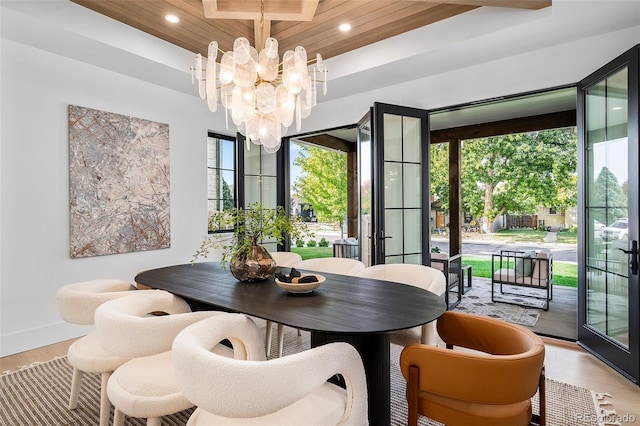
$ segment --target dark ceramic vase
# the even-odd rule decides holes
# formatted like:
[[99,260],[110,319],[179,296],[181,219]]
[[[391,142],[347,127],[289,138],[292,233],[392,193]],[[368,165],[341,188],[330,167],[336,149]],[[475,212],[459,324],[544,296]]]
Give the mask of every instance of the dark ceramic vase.
[[265,248],[259,245],[253,245],[251,255],[247,256],[246,253],[241,253],[232,257],[229,263],[231,274],[240,281],[247,282],[261,281],[267,279],[275,273],[276,263]]

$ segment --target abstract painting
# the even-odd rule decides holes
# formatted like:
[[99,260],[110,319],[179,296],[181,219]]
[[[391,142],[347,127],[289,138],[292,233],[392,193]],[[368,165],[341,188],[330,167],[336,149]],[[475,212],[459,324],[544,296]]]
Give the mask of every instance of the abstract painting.
[[77,106],[69,105],[70,254],[75,258],[170,248],[170,184],[169,161],[169,125],[161,123]]

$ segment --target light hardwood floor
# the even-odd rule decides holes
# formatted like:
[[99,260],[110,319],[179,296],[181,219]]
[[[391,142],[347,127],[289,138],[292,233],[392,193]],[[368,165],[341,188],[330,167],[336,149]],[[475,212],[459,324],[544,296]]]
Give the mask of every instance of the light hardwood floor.
[[[546,353],[545,366],[547,378],[590,389],[597,392],[607,392],[612,396],[611,400],[622,425],[627,424],[635,424],[640,425],[640,388],[613,370],[598,359],[587,352],[574,343],[555,339],[543,338],[546,346]],[[56,357],[65,355],[73,340],[69,340],[52,345],[5,357],[0,359],[0,371],[12,370],[31,363],[46,361]]]

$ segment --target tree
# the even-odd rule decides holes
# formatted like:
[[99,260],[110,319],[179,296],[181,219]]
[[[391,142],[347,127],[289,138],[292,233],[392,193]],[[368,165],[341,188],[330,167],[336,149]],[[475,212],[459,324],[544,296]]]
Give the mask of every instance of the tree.
[[463,205],[472,215],[482,217],[482,227],[485,232],[489,232],[491,223],[504,209],[504,205],[510,197],[504,197],[505,189],[505,184],[510,178],[510,169],[509,164],[514,154],[514,144],[506,142],[505,137],[494,137],[465,141],[462,156],[462,188]]
[[433,144],[430,148],[430,192],[435,196],[434,200],[441,201],[445,214],[448,214],[449,208],[449,144],[443,143],[441,144]]
[[347,159],[344,153],[304,144],[300,144],[300,153],[294,160],[294,165],[300,166],[302,171],[295,181],[293,191],[295,195],[299,200],[312,204],[319,221],[324,222],[335,222],[339,223],[341,230],[347,215]]
[[463,207],[473,215],[482,217],[482,227],[485,232],[490,232],[491,225],[497,216],[506,212],[516,214],[534,213],[539,206],[551,207],[562,209],[576,204],[576,135],[573,128],[516,134],[465,141],[462,153],[462,187]]

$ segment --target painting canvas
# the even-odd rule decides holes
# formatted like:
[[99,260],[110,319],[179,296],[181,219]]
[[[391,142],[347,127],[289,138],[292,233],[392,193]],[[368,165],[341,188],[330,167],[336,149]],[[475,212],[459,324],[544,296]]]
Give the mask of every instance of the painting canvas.
[[169,125],[161,123],[77,106],[69,105],[70,255],[75,258],[170,248],[170,185],[169,162]]

